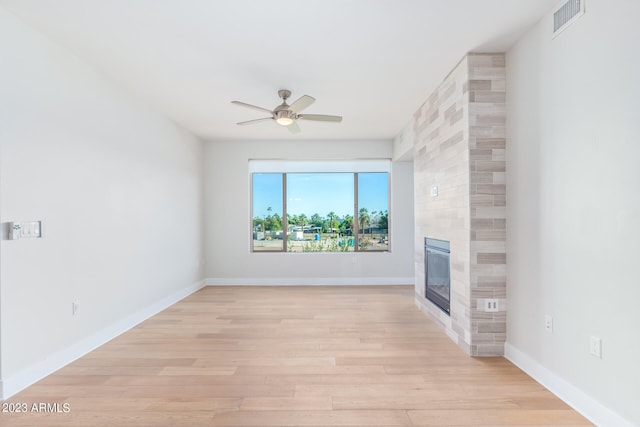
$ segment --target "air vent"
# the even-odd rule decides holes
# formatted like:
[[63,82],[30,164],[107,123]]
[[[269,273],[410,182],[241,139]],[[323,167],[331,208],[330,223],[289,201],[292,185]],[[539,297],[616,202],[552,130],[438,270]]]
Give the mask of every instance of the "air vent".
[[554,24],[553,37],[555,37],[585,13],[584,0],[569,0],[559,8],[557,9],[553,16],[554,20]]

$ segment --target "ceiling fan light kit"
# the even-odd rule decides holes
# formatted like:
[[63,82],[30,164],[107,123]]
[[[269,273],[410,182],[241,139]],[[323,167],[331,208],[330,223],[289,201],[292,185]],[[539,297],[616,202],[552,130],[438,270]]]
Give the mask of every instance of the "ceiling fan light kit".
[[272,110],[239,101],[232,101],[233,104],[257,110],[271,114],[271,117],[260,118],[236,123],[239,125],[247,125],[269,120],[274,120],[277,124],[287,128],[291,133],[298,133],[300,129],[296,121],[298,119],[311,121],[334,122],[341,122],[343,117],[339,116],[312,114],[298,114],[315,102],[315,98],[307,95],[304,95],[291,104],[287,104],[287,100],[291,95],[291,91],[283,89],[278,91],[278,96],[284,101]]
[[276,112],[276,123],[282,126],[288,126],[292,124],[295,118],[295,114],[290,114],[290,112],[286,110],[281,110]]
[[276,120],[276,123],[282,126],[286,126],[285,127],[290,125],[293,123],[293,119],[292,119],[288,117],[281,117]]

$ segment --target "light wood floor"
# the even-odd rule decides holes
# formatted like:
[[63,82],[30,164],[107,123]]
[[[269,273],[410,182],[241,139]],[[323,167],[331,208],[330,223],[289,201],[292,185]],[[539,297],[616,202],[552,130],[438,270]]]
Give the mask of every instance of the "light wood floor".
[[503,358],[470,358],[454,345],[442,331],[414,306],[412,287],[207,287],[152,318],[10,399],[9,403],[69,403],[69,413],[0,414],[1,426],[401,426],[583,426],[592,424]]

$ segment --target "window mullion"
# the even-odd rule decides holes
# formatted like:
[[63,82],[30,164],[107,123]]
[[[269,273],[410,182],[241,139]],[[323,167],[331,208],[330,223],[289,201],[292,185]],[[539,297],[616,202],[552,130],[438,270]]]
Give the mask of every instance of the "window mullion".
[[354,253],[359,251],[358,245],[359,247],[359,228],[358,205],[358,173],[354,173],[354,216],[353,227],[354,249]]
[[282,181],[283,195],[283,201],[282,199],[283,207],[282,205],[283,211],[283,218],[282,223],[283,231],[282,229],[283,237],[283,246],[282,251],[287,253],[288,249],[288,235],[287,230],[288,232],[287,208],[287,198],[286,173],[282,174],[283,183]]

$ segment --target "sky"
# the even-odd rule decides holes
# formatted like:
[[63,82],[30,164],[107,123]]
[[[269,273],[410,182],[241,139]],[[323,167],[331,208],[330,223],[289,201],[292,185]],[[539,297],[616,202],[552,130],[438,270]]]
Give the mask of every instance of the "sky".
[[[323,217],[333,210],[340,218],[347,214],[353,216],[354,196],[354,173],[288,173],[287,178],[287,212],[291,215],[298,215],[303,213],[309,218],[316,213]],[[267,207],[272,207],[271,213],[282,215],[282,174],[261,173],[253,175],[253,217],[263,217],[268,215]],[[388,173],[359,173],[358,208],[367,208],[368,212],[388,210]]]

